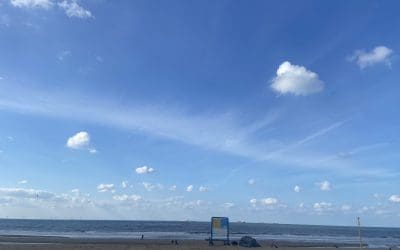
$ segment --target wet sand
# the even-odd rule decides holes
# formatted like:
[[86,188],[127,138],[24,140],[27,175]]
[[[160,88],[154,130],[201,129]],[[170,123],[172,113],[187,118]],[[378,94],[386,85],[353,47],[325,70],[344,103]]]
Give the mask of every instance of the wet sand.
[[[20,236],[0,236],[0,249],[19,250],[36,249],[51,250],[66,250],[79,249],[102,250],[110,249],[121,250],[155,250],[190,249],[194,250],[213,249],[247,249],[247,248],[236,246],[223,246],[221,242],[217,242],[214,246],[209,246],[207,241],[203,240],[178,240],[179,245],[172,244],[170,240],[148,240],[126,239],[101,239],[95,238],[81,239],[64,237]],[[344,244],[338,245],[334,243],[315,243],[274,241],[259,241],[261,247],[255,249],[264,249],[285,250],[289,249],[302,250],[336,250],[340,248],[348,250],[356,250],[360,248],[355,245],[348,245]]]

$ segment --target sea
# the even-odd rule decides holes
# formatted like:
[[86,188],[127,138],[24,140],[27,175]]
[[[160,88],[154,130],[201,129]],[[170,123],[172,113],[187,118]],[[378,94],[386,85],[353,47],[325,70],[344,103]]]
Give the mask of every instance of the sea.
[[[210,237],[210,222],[182,221],[124,221],[102,220],[35,220],[13,219],[0,219],[0,235],[48,236],[58,236],[76,238],[110,238],[139,239],[143,234],[145,239],[198,239],[202,240]],[[252,236],[258,240],[270,240],[299,242],[322,243],[353,244],[359,243],[358,231],[358,227],[338,226],[302,225],[258,223],[230,222],[230,238],[234,240],[246,235]],[[380,247],[400,247],[400,228],[368,227],[362,227],[362,231],[363,242],[367,244],[369,248]]]

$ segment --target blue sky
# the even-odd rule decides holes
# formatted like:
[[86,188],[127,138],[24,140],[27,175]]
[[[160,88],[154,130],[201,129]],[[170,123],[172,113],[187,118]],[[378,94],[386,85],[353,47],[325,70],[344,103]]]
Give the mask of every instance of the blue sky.
[[231,220],[289,223],[354,225],[357,215],[368,225],[396,226],[400,215],[399,154],[399,68],[400,35],[394,30],[400,23],[397,1],[323,1],[176,1],[36,0],[2,0],[0,7],[0,217],[21,218],[136,219],[207,220],[212,216],[230,216]]

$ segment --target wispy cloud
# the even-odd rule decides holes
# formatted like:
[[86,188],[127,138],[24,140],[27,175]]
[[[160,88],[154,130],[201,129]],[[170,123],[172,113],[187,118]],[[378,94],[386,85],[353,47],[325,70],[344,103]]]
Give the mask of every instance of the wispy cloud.
[[318,188],[322,191],[330,191],[332,187],[331,188],[331,183],[328,181],[327,180],[320,182],[317,183],[315,184],[320,187]]
[[[277,143],[279,138],[270,138],[262,140],[257,137],[257,130],[267,128],[278,121],[279,115],[274,111],[270,111],[263,119],[242,121],[232,113],[190,114],[179,108],[162,108],[152,105],[134,105],[130,107],[122,107],[115,103],[103,101],[99,103],[96,98],[74,94],[40,91],[4,84],[0,89],[0,109],[27,114],[55,117],[63,119],[83,121],[146,134],[151,136],[165,138],[196,146],[258,161],[267,161],[285,165],[316,168],[320,166],[320,159],[325,159],[327,155],[321,155],[313,151],[308,153],[301,150],[302,146],[314,141],[341,127],[347,120],[335,122],[322,129],[317,129],[302,139],[287,144]],[[290,151],[291,157],[284,156]],[[10,93],[18,93],[18,95],[10,95]]]
[[164,186],[161,184],[155,184],[147,182],[142,182],[143,187],[148,191],[152,191],[156,189],[160,189],[159,190],[163,189]]
[[14,7],[23,8],[37,8],[48,9],[52,7],[53,6],[53,2],[50,0],[11,0],[10,2]]
[[388,142],[380,142],[382,143],[377,143],[359,146],[354,148],[347,151],[342,151],[338,153],[337,157],[349,157],[366,152],[372,150],[388,146],[391,144]]
[[137,195],[128,195],[125,194],[121,195],[117,195],[113,196],[113,199],[119,201],[131,201],[135,202],[141,200],[142,198],[141,196]]
[[5,196],[17,198],[28,198],[43,199],[47,199],[54,198],[55,194],[52,193],[47,191],[31,189],[15,188],[0,188],[0,195]]
[[[85,8],[80,5],[78,0],[63,0],[58,2],[51,0],[10,0],[10,4],[14,7],[18,8],[33,9],[39,9],[50,10],[56,3],[60,9],[64,11],[67,16],[71,18],[78,18],[83,19],[94,18],[92,12]],[[68,54],[60,55],[59,58],[62,61],[64,57],[70,53],[68,51],[64,51],[69,53]]]
[[393,50],[385,46],[378,46],[376,47],[370,51],[359,50],[355,51],[353,55],[350,57],[348,59],[357,63],[361,69],[363,69],[369,66],[375,65],[376,64],[383,63],[389,66],[390,68],[391,64],[391,57],[393,54]]
[[114,184],[99,184],[97,187],[98,192],[110,192],[114,193],[115,191],[115,189]]
[[392,195],[389,197],[389,201],[396,203],[400,203],[400,195]]
[[205,192],[209,191],[209,188],[204,186],[200,186],[199,189],[200,192]]
[[[56,117],[67,119],[82,120],[129,130],[142,132],[154,136],[167,138],[202,147],[254,159],[263,160],[267,152],[271,151],[276,143],[258,143],[252,139],[254,131],[270,124],[277,118],[273,111],[269,117],[259,122],[250,122],[246,124],[239,124],[231,113],[215,114],[188,114],[178,108],[168,110],[154,106],[141,105],[128,108],[123,108],[114,103],[100,103],[86,96],[82,97],[73,94],[69,95],[30,90],[16,87],[12,91],[4,84],[0,90],[0,109],[5,109],[16,112]],[[8,93],[19,93],[13,96]]]
[[[271,152],[267,155],[265,157],[266,159],[270,159],[282,157],[283,153],[289,152],[294,150],[299,147],[319,138],[338,128],[344,124],[347,120],[343,121],[336,122],[328,126],[308,135],[304,138],[297,141],[295,141],[287,145],[285,145],[281,147],[277,150]],[[315,155],[313,159],[317,158]]]
[[314,203],[313,207],[315,211],[320,213],[325,212],[331,211],[333,210],[333,206],[332,203],[328,202],[317,202],[315,203]]
[[295,143],[290,146],[291,148],[300,146],[309,142],[317,138],[325,135],[329,132],[343,125],[346,121],[339,121],[341,122],[336,122],[314,133],[299,141]]
[[69,17],[83,18],[83,19],[87,18],[91,18],[93,17],[92,13],[88,10],[83,8],[83,7],[78,4],[77,0],[65,0],[59,3],[58,2],[58,6],[65,11],[66,15]]

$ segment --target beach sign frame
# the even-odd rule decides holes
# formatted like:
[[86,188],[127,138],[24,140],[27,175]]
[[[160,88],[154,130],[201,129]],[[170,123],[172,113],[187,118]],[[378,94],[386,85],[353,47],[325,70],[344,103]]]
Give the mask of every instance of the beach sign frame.
[[209,245],[214,245],[213,241],[223,241],[224,245],[229,245],[230,243],[229,236],[230,232],[229,225],[229,218],[227,217],[211,217],[211,222],[210,229],[211,227],[210,234]]

